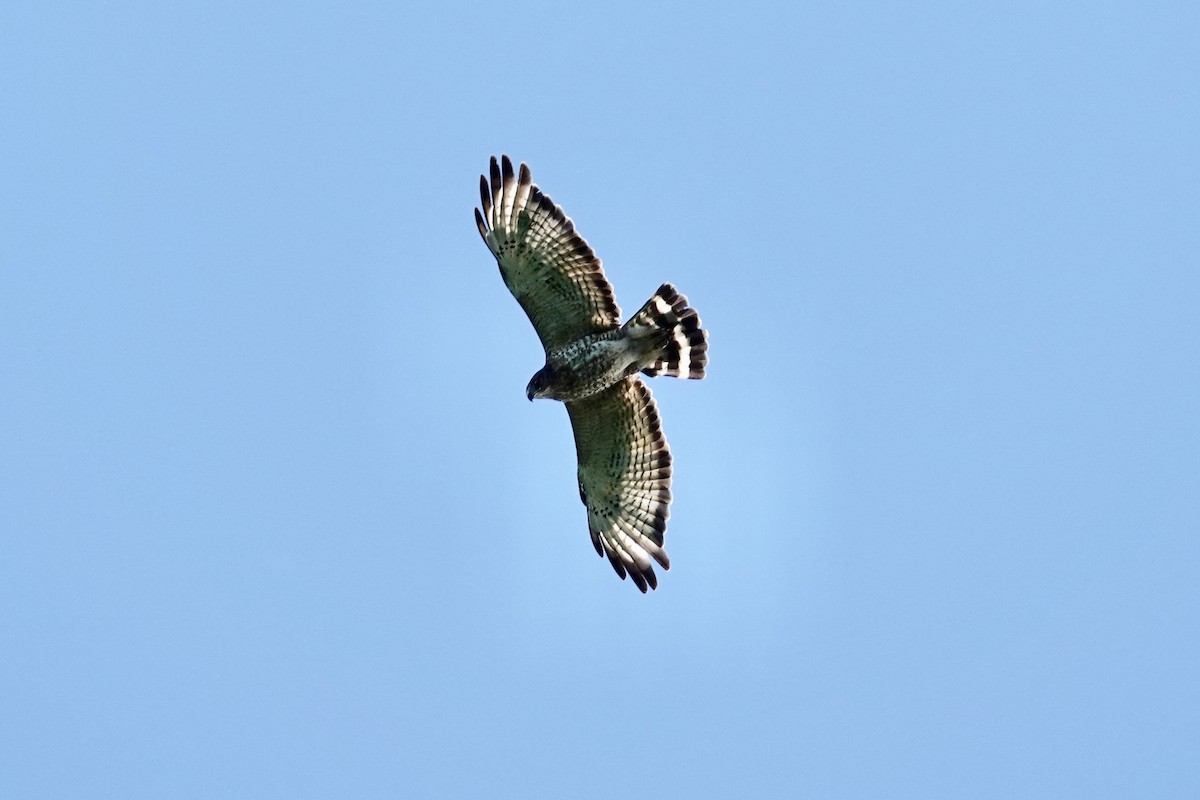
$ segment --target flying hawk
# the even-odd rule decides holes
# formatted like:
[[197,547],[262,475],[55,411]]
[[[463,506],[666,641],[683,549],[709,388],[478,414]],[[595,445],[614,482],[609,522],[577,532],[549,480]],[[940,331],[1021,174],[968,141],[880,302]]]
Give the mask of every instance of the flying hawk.
[[622,580],[628,574],[643,593],[658,586],[651,560],[669,570],[663,539],[669,512],[672,460],[652,393],[637,373],[703,379],[707,362],[707,337],[697,313],[671,284],[663,284],[632,318],[622,325],[614,294],[597,257],[562,210],[532,182],[529,168],[522,162],[517,176],[507,155],[499,162],[492,156],[489,177],[480,178],[482,209],[474,210],[478,230],[498,262],[502,278],[531,321],[545,349],[545,365],[529,380],[526,397],[563,400],[572,424],[577,453],[579,494],[586,508],[591,539],[598,554],[606,556]]

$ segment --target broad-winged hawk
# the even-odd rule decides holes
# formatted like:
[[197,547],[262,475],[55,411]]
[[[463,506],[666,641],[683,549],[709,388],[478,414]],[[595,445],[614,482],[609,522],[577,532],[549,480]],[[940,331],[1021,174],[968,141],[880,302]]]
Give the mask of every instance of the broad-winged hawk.
[[562,210],[532,182],[530,170],[522,163],[516,175],[508,156],[490,161],[490,177],[480,176],[482,209],[474,211],[478,230],[498,262],[502,278],[531,321],[545,349],[545,365],[529,380],[526,397],[563,400],[572,424],[577,452],[579,493],[587,511],[589,532],[597,553],[606,556],[622,580],[628,573],[642,592],[658,586],[651,560],[669,570],[669,560],[663,546],[671,493],[672,460],[652,393],[637,373],[703,379],[707,363],[707,335],[696,312],[671,284],[665,284],[622,326],[613,291],[595,254]]

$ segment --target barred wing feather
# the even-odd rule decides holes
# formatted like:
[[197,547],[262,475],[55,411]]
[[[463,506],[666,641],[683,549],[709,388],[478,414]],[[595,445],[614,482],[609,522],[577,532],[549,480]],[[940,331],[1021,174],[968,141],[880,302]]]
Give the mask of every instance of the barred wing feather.
[[631,376],[592,396],[566,404],[576,441],[580,494],[587,511],[589,531],[597,553],[606,556],[622,580],[628,573],[642,593],[658,585],[652,561],[669,570],[669,560],[663,546],[669,510],[672,463],[670,451],[662,432],[659,414],[650,390],[638,376]]
[[529,169],[523,162],[516,176],[509,158],[505,155],[499,164],[494,156],[490,163],[490,179],[481,175],[480,183],[482,211],[474,210],[478,230],[497,260],[504,282],[523,308],[547,351],[589,334],[610,330],[619,326],[620,314],[612,289],[595,254],[559,206],[533,184]]

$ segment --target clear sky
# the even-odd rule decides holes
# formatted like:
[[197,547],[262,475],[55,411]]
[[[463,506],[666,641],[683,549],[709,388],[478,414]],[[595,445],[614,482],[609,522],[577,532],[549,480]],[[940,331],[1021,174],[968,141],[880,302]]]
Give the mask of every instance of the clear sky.
[[[1199,797],[1200,778],[1200,12],[1195,3],[748,3],[205,3],[8,4],[0,14],[0,790],[2,798]],[[627,315],[668,279],[688,295],[712,334],[708,380],[652,382],[676,460],[669,571],[646,597],[594,555],[575,489],[573,441],[563,409],[523,397],[542,350],[473,226],[479,174],[502,151],[527,164],[600,255]]]

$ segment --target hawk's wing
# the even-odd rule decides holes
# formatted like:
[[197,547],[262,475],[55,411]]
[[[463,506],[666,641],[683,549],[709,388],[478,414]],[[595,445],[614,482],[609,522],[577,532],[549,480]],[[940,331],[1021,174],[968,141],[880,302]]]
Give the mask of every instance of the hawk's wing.
[[672,458],[661,428],[660,418],[650,390],[638,376],[631,376],[604,390],[579,401],[566,403],[576,441],[580,495],[587,509],[589,531],[597,552],[607,557],[622,580],[628,572],[641,591],[658,586],[651,559],[669,570],[669,560],[662,546],[669,512]]
[[504,155],[501,166],[493,156],[490,163],[491,184],[481,175],[482,214],[477,208],[475,214],[479,232],[497,260],[503,280],[525,311],[547,350],[566,344],[584,335],[611,330],[619,325],[620,313],[600,262],[584,239],[575,232],[573,222],[532,182],[529,168],[521,163],[519,177],[514,177],[511,160]]

